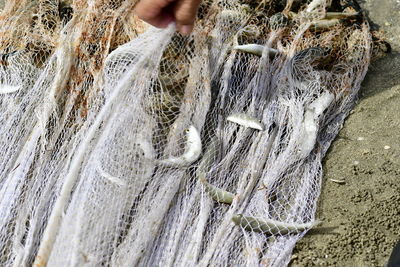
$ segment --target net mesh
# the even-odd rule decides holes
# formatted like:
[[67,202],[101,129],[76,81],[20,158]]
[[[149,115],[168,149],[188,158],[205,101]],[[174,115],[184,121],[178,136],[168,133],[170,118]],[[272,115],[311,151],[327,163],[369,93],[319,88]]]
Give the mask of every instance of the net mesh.
[[[162,266],[281,266],[289,263],[293,246],[308,230],[316,225],[315,214],[322,173],[321,161],[354,103],[374,50],[371,31],[362,14],[351,16],[345,14],[359,11],[356,4],[341,5],[340,1],[208,0],[202,2],[194,33],[188,38],[176,33],[173,25],[164,30],[155,29],[137,19],[132,13],[136,1],[126,0],[10,0],[5,2],[0,19],[0,242],[0,262],[5,266]],[[327,12],[341,12],[342,18],[327,18]]]

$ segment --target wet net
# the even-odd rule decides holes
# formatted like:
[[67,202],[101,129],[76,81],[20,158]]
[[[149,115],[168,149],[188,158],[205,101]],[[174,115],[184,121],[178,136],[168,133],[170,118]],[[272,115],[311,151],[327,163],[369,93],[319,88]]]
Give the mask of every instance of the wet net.
[[319,222],[315,219],[316,203],[320,192],[322,172],[321,161],[352,107],[374,51],[373,39],[368,23],[355,1],[204,0],[201,5],[194,33],[189,38],[176,34],[174,24],[163,30],[153,28],[137,19],[132,12],[136,0],[10,0],[5,2],[0,19],[0,260],[1,266],[175,266],[281,266],[289,263],[292,250],[298,240]]

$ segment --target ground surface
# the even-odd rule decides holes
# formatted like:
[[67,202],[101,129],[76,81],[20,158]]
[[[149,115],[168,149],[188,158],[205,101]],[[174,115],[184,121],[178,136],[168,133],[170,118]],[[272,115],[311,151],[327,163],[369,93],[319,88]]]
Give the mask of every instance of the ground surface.
[[[385,32],[386,39],[392,44],[394,51],[373,64],[363,84],[359,103],[347,120],[344,126],[325,159],[324,166],[323,190],[321,194],[317,216],[323,223],[320,230],[313,231],[300,241],[295,249],[291,266],[384,266],[394,244],[400,237],[400,74],[400,0],[368,0],[360,1],[369,14],[370,18]],[[345,184],[334,183],[329,179],[344,180]]]

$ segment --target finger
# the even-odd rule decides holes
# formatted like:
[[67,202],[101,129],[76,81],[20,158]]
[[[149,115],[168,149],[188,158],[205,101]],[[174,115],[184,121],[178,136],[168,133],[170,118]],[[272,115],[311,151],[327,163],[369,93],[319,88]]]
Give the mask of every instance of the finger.
[[178,0],[175,5],[175,9],[174,13],[175,19],[177,25],[177,29],[184,35],[186,35],[190,34],[193,29],[194,23],[199,6],[201,2],[201,0]]
[[167,7],[175,0],[141,0],[136,6],[134,11],[139,18],[148,23],[156,27],[160,27],[162,28],[166,27],[170,23],[174,21],[173,13]]
[[161,13],[160,15],[152,19],[143,20],[150,24],[158,28],[166,28],[170,23],[174,22],[174,18],[172,14],[173,13]]

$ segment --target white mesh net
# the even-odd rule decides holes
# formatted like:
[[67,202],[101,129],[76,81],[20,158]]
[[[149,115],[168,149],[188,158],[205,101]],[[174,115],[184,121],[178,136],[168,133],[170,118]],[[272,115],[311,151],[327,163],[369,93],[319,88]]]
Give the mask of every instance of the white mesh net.
[[356,95],[368,67],[372,51],[372,39],[368,24],[357,10],[334,1],[255,1],[209,0],[202,3],[194,33],[188,38],[175,33],[174,25],[164,30],[151,28],[132,16],[135,1],[127,0],[10,0],[5,3],[0,22],[0,261],[2,266],[112,266],[281,266],[288,263],[295,243],[318,222],[314,218],[322,174],[321,161],[355,101]]

